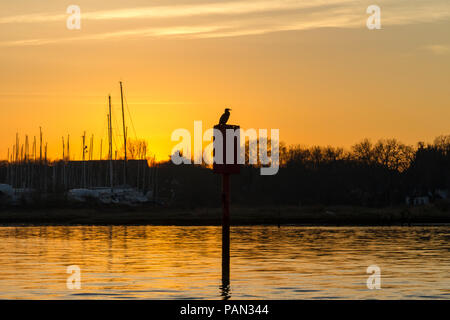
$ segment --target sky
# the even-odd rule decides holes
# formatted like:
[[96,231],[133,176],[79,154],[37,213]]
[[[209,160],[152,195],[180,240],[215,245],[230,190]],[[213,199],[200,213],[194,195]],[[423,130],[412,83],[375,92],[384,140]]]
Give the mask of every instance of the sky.
[[[446,0],[248,0],[216,1],[194,0],[119,1],[115,0],[16,0],[0,2],[0,119],[0,158],[6,158],[18,132],[22,144],[26,136],[38,136],[41,126],[51,159],[62,156],[62,136],[71,135],[71,158],[80,158],[83,132],[89,137],[94,134],[94,157],[100,157],[99,145],[102,137],[105,157],[107,100],[111,93],[113,105],[115,146],[121,148],[120,97],[119,81],[123,81],[128,112],[127,117],[128,137],[147,139],[150,153],[160,160],[166,159],[177,142],[171,140],[171,133],[180,127],[193,131],[194,120],[202,120],[204,130],[216,124],[225,107],[232,108],[230,122],[243,128],[280,129],[280,140],[288,144],[350,146],[363,139],[396,138],[412,146],[419,141],[432,141],[437,135],[450,134],[450,2]],[[77,4],[82,12],[80,30],[67,28],[67,7]],[[381,8],[381,29],[368,30],[366,22],[370,15],[365,11],[372,4]]]

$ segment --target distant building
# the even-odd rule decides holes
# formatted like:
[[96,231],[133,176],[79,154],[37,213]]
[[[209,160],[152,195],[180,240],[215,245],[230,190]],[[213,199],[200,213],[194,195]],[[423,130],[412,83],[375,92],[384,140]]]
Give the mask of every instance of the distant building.
[[449,190],[441,189],[437,189],[436,188],[435,193],[436,198],[444,199],[448,199],[449,192],[447,191]]
[[406,200],[406,204],[410,206],[415,206],[426,205],[430,203],[430,198],[427,196],[409,197],[407,195]]
[[415,191],[414,195],[406,197],[405,201],[407,205],[414,206],[426,205],[438,199],[448,199],[449,192],[445,189],[437,189],[433,192],[422,193],[416,192]]

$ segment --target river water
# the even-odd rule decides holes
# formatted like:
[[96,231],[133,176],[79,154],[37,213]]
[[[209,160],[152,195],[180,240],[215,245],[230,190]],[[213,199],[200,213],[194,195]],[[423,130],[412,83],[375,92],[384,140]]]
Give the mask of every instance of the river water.
[[[20,226],[16,227],[0,227],[0,299],[256,299],[450,299],[450,226],[374,227],[350,227],[252,226],[231,228],[231,275],[229,287],[223,288],[221,272],[221,227],[188,226]],[[380,269],[380,289],[368,290],[367,279],[372,275],[367,273],[367,267],[374,265]],[[68,289],[68,266],[79,266],[81,289]]]

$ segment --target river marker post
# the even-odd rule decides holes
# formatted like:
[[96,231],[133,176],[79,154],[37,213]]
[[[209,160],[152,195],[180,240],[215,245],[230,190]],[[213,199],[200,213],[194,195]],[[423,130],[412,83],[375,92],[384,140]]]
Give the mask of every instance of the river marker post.
[[[217,174],[222,174],[222,204],[223,208],[222,219],[222,290],[227,293],[230,282],[230,202],[230,174],[240,174],[240,165],[238,161],[240,149],[240,138],[239,133],[240,127],[236,125],[228,125],[218,125],[214,126],[215,131],[214,134],[213,154],[214,158],[213,167],[213,172]],[[227,163],[227,149],[233,150],[233,160],[231,163]],[[222,148],[222,159],[216,159],[216,152],[217,148]],[[221,137],[222,145],[218,144],[219,139],[216,139],[216,134],[221,133]],[[233,135],[227,141],[227,131],[232,131]]]

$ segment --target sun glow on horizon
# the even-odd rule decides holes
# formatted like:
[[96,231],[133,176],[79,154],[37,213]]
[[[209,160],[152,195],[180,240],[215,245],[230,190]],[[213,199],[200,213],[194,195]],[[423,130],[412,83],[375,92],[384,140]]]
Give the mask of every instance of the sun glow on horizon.
[[127,114],[128,138],[148,140],[149,156],[155,155],[157,160],[167,160],[175,143],[169,139],[173,130],[180,128],[192,130],[194,120],[202,120],[205,127],[213,127],[227,105],[233,109],[230,121],[244,128],[280,128],[280,140],[288,144],[350,146],[366,137],[374,140],[393,137],[413,146],[419,141],[432,141],[437,135],[448,134],[450,67],[450,2],[442,0],[417,1],[412,5],[406,1],[380,0],[382,30],[368,30],[365,26],[369,1],[342,0],[230,1],[221,0],[213,3],[200,0],[192,0],[168,4],[161,1],[150,7],[137,0],[123,4],[113,1],[81,1],[81,30],[66,29],[66,7],[48,1],[24,2],[14,7],[7,3],[0,4],[0,117],[7,120],[0,128],[0,159],[5,159],[19,132],[21,145],[27,134],[31,142],[42,126],[50,160],[60,158],[62,154],[62,137],[71,136],[71,154],[74,159],[81,159],[81,137],[85,131],[88,138],[94,135],[94,157],[100,157],[99,143],[103,138],[103,155],[106,155],[106,133],[107,95],[112,94],[113,104],[114,149],[122,149],[122,136],[119,83],[123,80],[126,100],[131,116]]

